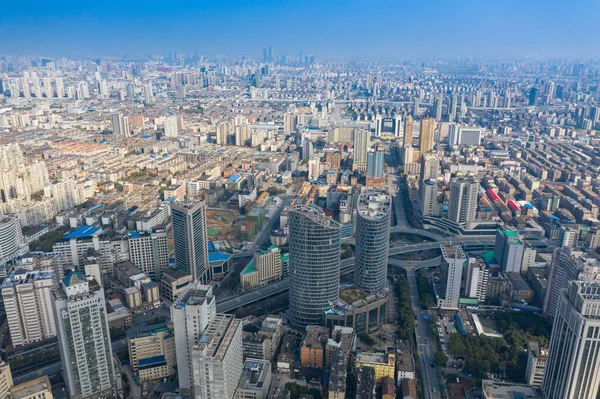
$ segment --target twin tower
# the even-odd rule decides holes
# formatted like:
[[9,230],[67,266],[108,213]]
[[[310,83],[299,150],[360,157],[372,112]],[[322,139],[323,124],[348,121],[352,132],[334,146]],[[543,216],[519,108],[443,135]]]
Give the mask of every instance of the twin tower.
[[[292,324],[299,328],[309,325],[320,325],[323,321],[323,311],[334,301],[338,300],[340,279],[340,253],[341,245],[340,230],[341,224],[326,215],[321,209],[312,205],[296,205],[289,210],[288,217],[290,235],[289,246],[289,263],[290,285],[289,303]],[[371,294],[381,293],[386,286],[389,245],[390,221],[392,198],[390,194],[382,190],[366,189],[359,195],[356,207],[357,215],[356,220],[355,285]]]

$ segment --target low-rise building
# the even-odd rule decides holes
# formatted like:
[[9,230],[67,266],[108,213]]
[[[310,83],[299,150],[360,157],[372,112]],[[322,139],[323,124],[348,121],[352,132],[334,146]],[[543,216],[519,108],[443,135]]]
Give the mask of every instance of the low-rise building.
[[267,360],[249,359],[244,362],[243,372],[236,391],[235,398],[238,399],[267,399],[271,383],[271,363]]
[[127,332],[127,336],[130,360],[130,364],[139,381],[143,381],[154,380],[172,376],[176,365],[175,340],[173,332],[164,324],[146,326],[141,329],[134,329]]
[[538,390],[528,385],[522,384],[503,382],[491,380],[482,380],[482,393],[484,399],[511,399],[515,398],[538,399],[544,398]]
[[282,265],[281,252],[277,246],[270,246],[267,250],[255,252],[253,260],[244,268],[240,274],[240,284],[242,291],[249,291],[260,287],[266,284],[280,280],[283,275],[283,269]]
[[169,303],[173,303],[177,298],[185,289],[192,280],[192,276],[178,269],[169,268],[163,271],[161,279],[160,294],[162,299]]
[[47,376],[43,376],[15,386],[10,389],[10,399],[53,399],[52,389],[49,378]]
[[544,377],[548,355],[548,351],[540,348],[539,342],[531,341],[527,343],[528,355],[526,374],[525,382],[535,388],[541,388],[542,381]]
[[306,326],[306,333],[301,345],[300,354],[301,365],[304,366],[317,367],[322,368],[325,364],[325,351],[327,342],[329,338],[329,329],[321,326]]
[[389,377],[393,379],[395,378],[395,362],[396,358],[394,353],[380,353],[358,352],[355,361],[355,369],[364,368],[372,368],[375,372],[375,379],[379,384],[383,377]]

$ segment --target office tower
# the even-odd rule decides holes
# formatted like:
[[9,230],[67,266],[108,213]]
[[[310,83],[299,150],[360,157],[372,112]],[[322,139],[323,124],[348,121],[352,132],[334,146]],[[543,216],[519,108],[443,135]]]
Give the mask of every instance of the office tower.
[[442,297],[438,298],[438,307],[442,309],[453,309],[458,310],[463,265],[467,260],[461,246],[452,246],[445,244],[440,245],[443,261],[441,266],[446,268],[447,272],[446,290]]
[[554,317],[558,304],[558,300],[561,292],[567,288],[569,281],[578,280],[582,274],[593,274],[600,270],[600,263],[594,258],[584,252],[572,249],[564,248],[556,248],[553,253],[545,299],[543,311],[545,316],[550,318]]
[[164,127],[165,137],[172,138],[178,137],[178,132],[177,117],[175,116],[167,116],[165,119],[164,123]]
[[128,99],[134,99],[135,97],[135,85],[132,83],[128,83],[126,87],[126,95]]
[[329,306],[330,302],[338,299],[340,271],[340,224],[324,214],[322,210],[314,206],[296,205],[288,210],[288,220],[290,232],[289,247],[289,264],[290,284],[289,299],[291,319],[292,324],[298,327],[321,324],[323,320],[323,310]]
[[294,114],[289,113],[284,115],[284,134],[289,134],[296,131],[296,130],[298,123],[298,116]]
[[15,257],[24,245],[24,240],[20,222],[17,216],[13,215],[0,216],[0,263],[7,261]]
[[7,399],[12,398],[9,394],[9,390],[13,385],[13,381],[11,372],[10,365],[0,360],[0,398]]
[[180,205],[172,204],[171,209],[172,224],[176,265],[178,269],[182,270],[192,276],[193,281],[206,283],[210,280],[208,258],[207,224],[206,211],[206,206],[204,202],[198,202],[194,204],[188,203]]
[[413,137],[413,117],[409,115],[405,117],[404,122],[403,143],[405,147],[409,143],[412,147]]
[[186,90],[184,85],[181,85],[177,87],[176,92],[175,101],[179,103],[184,102],[186,97]]
[[527,344],[527,352],[528,356],[525,382],[529,385],[535,388],[541,388],[545,372],[548,356],[548,351],[540,348],[539,342],[535,341],[529,341]]
[[428,216],[437,215],[438,211],[437,200],[437,180],[439,173],[440,162],[437,154],[429,153],[422,156],[421,163],[420,181],[419,192],[420,208],[423,216]]
[[353,148],[353,170],[366,171],[367,153],[369,146],[370,139],[370,135],[368,131],[363,129],[354,129]]
[[382,293],[386,286],[389,244],[390,219],[392,202],[391,197],[387,191],[382,190],[366,189],[359,196],[357,206],[355,270],[354,280],[356,286],[372,294]]
[[532,87],[529,92],[529,96],[528,105],[531,106],[535,106],[537,105],[538,97],[538,90],[536,87]]
[[421,156],[431,151],[434,147],[434,141],[435,127],[436,123],[434,119],[430,117],[426,117],[421,119],[420,125],[419,146]]
[[459,145],[463,145],[480,146],[483,136],[483,129],[477,128],[466,128],[458,127],[458,136],[457,141],[455,144]]
[[448,112],[448,121],[451,122],[455,122],[456,120],[456,116],[458,101],[458,97],[456,94],[452,94]]
[[302,139],[302,160],[307,160],[311,158],[313,151],[313,146],[312,141],[308,135],[304,136],[303,134]]
[[558,238],[558,243],[559,247],[566,248],[573,248],[577,247],[578,243],[579,229],[578,227],[573,227],[561,226],[559,231]]
[[367,152],[367,163],[366,174],[368,178],[374,178],[378,179],[384,177],[384,157],[385,151],[383,146],[380,143],[371,150]]
[[308,180],[311,181],[317,180],[320,175],[320,160],[319,158],[315,156],[311,156],[308,162]]
[[546,399],[588,399],[597,397],[600,378],[600,356],[598,356],[598,336],[600,329],[600,285],[597,281],[589,280],[579,280],[570,282],[568,290],[560,293],[551,335],[545,374],[542,384],[542,390]]
[[450,184],[450,199],[449,204],[448,219],[458,224],[465,223],[476,219],[477,203],[477,196],[479,188],[479,182],[472,178],[454,178]]
[[241,319],[236,319],[234,315],[218,314],[211,320],[199,342],[192,347],[192,358],[194,382],[194,399],[229,399],[233,398],[243,370],[242,327]]
[[222,145],[227,145],[228,141],[228,138],[232,131],[232,127],[230,122],[228,121],[222,121],[217,124],[216,129],[216,140],[217,144]]
[[440,95],[435,98],[433,106],[433,110],[432,115],[435,119],[436,121],[440,122],[442,117],[443,99],[443,97],[444,96]]
[[469,298],[475,298],[480,302],[484,302],[486,298],[487,287],[489,274],[485,262],[480,262],[475,258],[470,257],[468,261],[466,269],[467,274],[465,280],[465,296]]
[[242,124],[236,124],[234,129],[235,131],[235,145],[238,146],[244,146],[246,143],[250,138],[250,133],[249,126],[246,122]]
[[520,273],[522,268],[523,258],[525,247],[519,235],[515,231],[506,229],[498,229],[496,233],[494,252],[494,257],[502,267],[502,270],[506,272],[515,272]]
[[15,270],[0,285],[12,344],[16,347],[29,344],[51,338],[56,336],[56,327],[54,322],[51,296],[54,274],[54,270],[39,271]]
[[165,229],[161,229],[149,232],[129,232],[128,237],[129,257],[131,262],[154,281],[160,281],[162,271],[169,267],[168,260],[167,234]]
[[211,286],[198,284],[192,282],[181,292],[171,308],[171,319],[175,327],[174,330],[176,350],[178,380],[180,392],[187,394],[191,394],[194,384],[194,377],[192,363],[192,346],[199,343],[207,326],[216,314],[216,302]]
[[57,336],[63,369],[63,375],[67,389],[71,398],[77,399],[84,398],[112,398],[115,393],[115,374],[112,349],[106,313],[104,290],[94,280],[88,281],[80,274],[76,272],[70,272],[53,292],[54,313],[57,330]]
[[112,114],[111,117],[113,134],[116,136],[129,137],[130,135],[129,121],[128,117],[121,114]]
[[383,135],[390,135],[395,137],[399,137],[402,130],[402,118],[398,115],[394,117],[387,117],[377,116],[376,121],[376,136],[379,137]]
[[458,145],[459,139],[460,126],[459,125],[454,123],[450,123],[448,126],[448,143],[449,147],[452,147]]

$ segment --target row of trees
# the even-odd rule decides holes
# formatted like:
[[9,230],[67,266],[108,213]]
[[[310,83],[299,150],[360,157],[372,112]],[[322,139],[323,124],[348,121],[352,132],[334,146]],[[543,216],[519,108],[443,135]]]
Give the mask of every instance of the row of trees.
[[397,335],[399,339],[406,340],[412,340],[415,316],[411,303],[410,290],[408,281],[404,273],[398,280],[394,288],[395,295],[397,299],[397,312],[398,316],[397,321]]
[[431,283],[429,279],[425,274],[425,271],[421,269],[417,271],[416,275],[420,301],[422,307],[426,309],[430,308],[435,306],[435,294]]

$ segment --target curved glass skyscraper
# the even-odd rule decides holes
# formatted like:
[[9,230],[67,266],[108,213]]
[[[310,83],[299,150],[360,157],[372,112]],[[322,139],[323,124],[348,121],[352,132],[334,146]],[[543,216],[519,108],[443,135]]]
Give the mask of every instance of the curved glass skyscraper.
[[298,327],[304,327],[308,325],[321,325],[323,321],[323,311],[329,306],[330,302],[338,299],[340,276],[340,224],[324,214],[321,209],[313,206],[297,205],[288,210],[288,220],[290,232],[289,251],[289,272],[290,280],[289,303],[292,324]]
[[361,193],[358,199],[357,209],[358,213],[357,220],[355,266],[355,285],[360,288],[370,293],[375,294],[382,292],[386,285],[388,262],[391,204],[391,196],[384,190],[367,189]]

